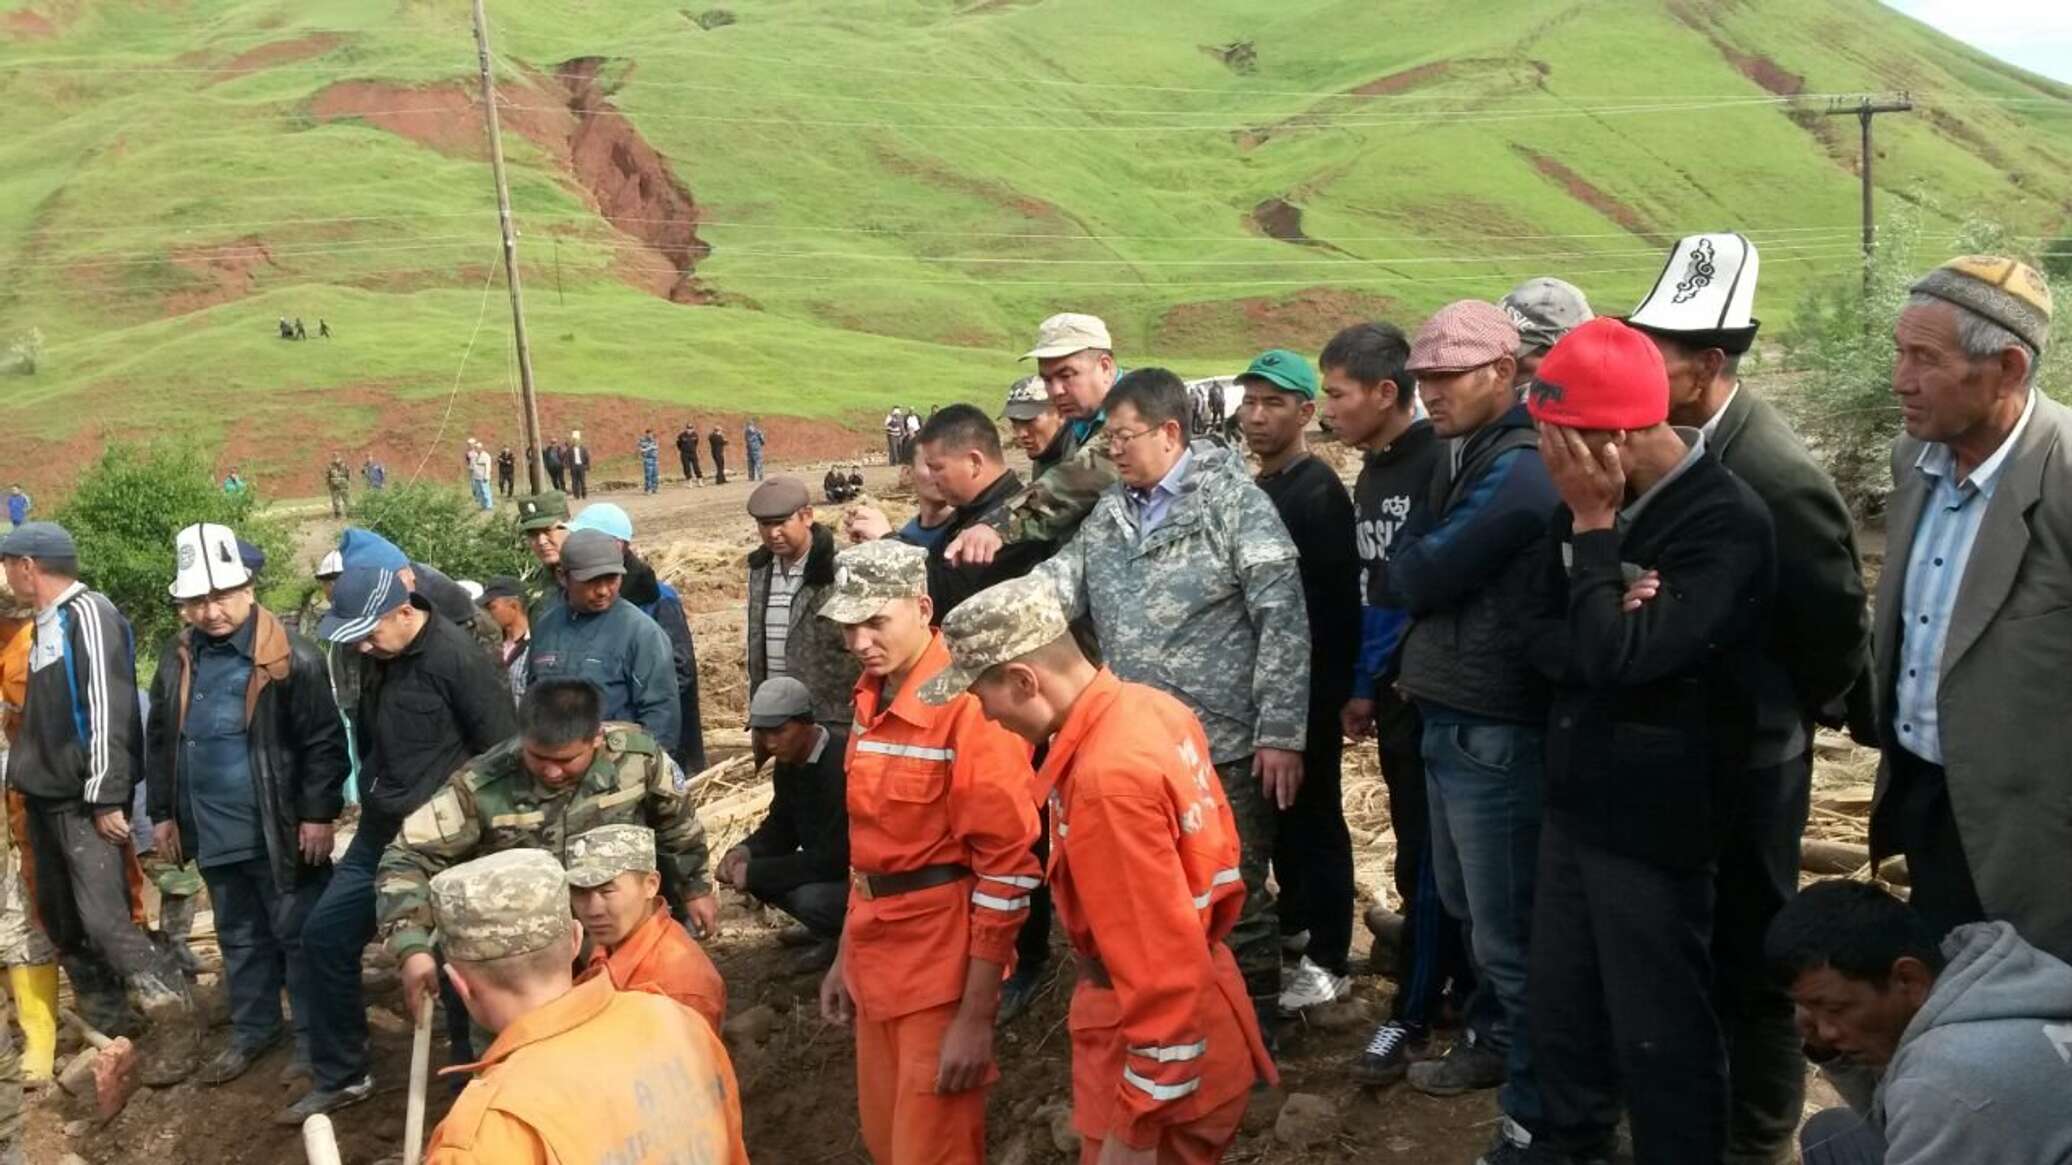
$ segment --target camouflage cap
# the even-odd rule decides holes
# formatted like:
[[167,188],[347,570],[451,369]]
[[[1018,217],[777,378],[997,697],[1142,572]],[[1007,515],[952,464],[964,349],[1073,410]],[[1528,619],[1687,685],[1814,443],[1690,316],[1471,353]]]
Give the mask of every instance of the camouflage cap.
[[1069,634],[1068,622],[1054,587],[1042,578],[1026,576],[992,586],[963,601],[945,617],[941,629],[953,662],[919,688],[919,697],[928,704],[946,704],[964,691],[987,669],[1019,658]]
[[571,517],[566,494],[556,489],[518,499],[517,505],[517,518],[521,532],[530,533],[551,528],[556,525],[566,524]]
[[565,871],[554,857],[542,850],[518,849],[496,853],[455,866],[434,876],[430,883],[431,904],[441,950],[452,960],[483,962],[534,952],[568,937],[571,915]]
[[570,886],[587,889],[602,885],[624,872],[656,872],[657,862],[653,829],[644,826],[612,823],[569,838],[566,880]]
[[1042,379],[1037,376],[1026,376],[1015,381],[1008,391],[1001,415],[1009,420],[1032,420],[1051,410],[1052,406]]
[[927,553],[919,547],[893,539],[880,539],[843,549],[835,557],[835,579],[830,595],[817,614],[838,623],[857,624],[876,616],[888,602],[927,594]]

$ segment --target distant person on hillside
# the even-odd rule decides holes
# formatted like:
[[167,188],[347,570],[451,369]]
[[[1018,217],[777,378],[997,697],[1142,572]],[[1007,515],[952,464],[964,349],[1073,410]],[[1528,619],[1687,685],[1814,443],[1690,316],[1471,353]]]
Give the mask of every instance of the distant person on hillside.
[[765,437],[756,417],[751,417],[744,428],[743,438],[748,464],[748,474],[750,482],[762,480],[763,451],[765,443]]
[[499,487],[503,496],[507,498],[514,495],[516,457],[510,446],[504,445],[496,456],[496,464]]
[[694,423],[687,422],[675,439],[675,444],[680,457],[683,479],[686,483],[696,482],[702,484],[703,478],[699,448],[700,437]]
[[587,478],[591,465],[591,453],[583,442],[580,429],[571,432],[570,440],[565,447],[564,459],[570,480],[570,495],[577,499],[588,498]]
[[320,338],[329,339],[332,334],[326,321],[320,317],[318,334]]
[[565,490],[566,477],[564,447],[560,441],[550,441],[543,450],[542,457],[543,464],[553,490],[558,492]]
[[642,467],[644,493],[653,494],[659,492],[659,445],[652,429],[647,429],[638,439],[636,448]]
[[301,341],[308,338],[304,324],[301,318],[297,317],[294,321],[293,325],[294,339]]
[[490,454],[475,438],[469,438],[466,461],[471,490],[478,507],[485,511],[493,509],[494,505],[490,484],[493,464]]
[[379,491],[385,488],[386,480],[386,471],[384,463],[370,455],[362,469],[369,491]]
[[292,340],[294,336],[293,326],[286,317],[280,317],[277,323],[279,338],[286,340]]
[[708,432],[708,441],[714,465],[714,484],[726,484],[724,456],[724,452],[727,441],[722,427],[715,423]]
[[887,464],[892,467],[902,463],[901,451],[906,433],[904,414],[900,407],[894,406],[888,413],[883,426],[886,438]]
[[348,505],[351,475],[341,455],[334,451],[326,470],[326,484],[334,517],[344,517]]
[[223,481],[224,492],[233,496],[243,494],[248,488],[237,467],[233,466]]
[[10,485],[7,507],[8,516],[11,527],[19,527],[27,520],[28,516],[33,510],[33,499],[25,493],[19,485]]
[[912,458],[923,422],[919,414],[909,406],[905,413],[904,426],[905,430],[901,452],[901,463],[909,462]]

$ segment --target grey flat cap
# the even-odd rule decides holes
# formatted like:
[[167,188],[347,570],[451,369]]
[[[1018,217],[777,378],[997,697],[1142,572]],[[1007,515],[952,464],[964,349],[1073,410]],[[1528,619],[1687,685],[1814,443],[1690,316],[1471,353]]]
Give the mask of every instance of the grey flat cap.
[[606,575],[621,575],[625,573],[624,552],[616,540],[599,531],[588,530],[572,533],[561,547],[561,568],[568,578],[574,581],[590,581]]
[[0,557],[16,557],[42,559],[76,559],[78,555],[76,544],[71,534],[61,526],[53,522],[34,521],[22,524],[0,539]]
[[781,726],[791,720],[810,716],[812,707],[811,693],[802,682],[790,676],[767,678],[756,690],[749,709],[749,723],[751,728],[772,728]]
[[811,503],[811,496],[804,482],[795,477],[782,475],[768,478],[752,492],[747,503],[747,510],[753,518],[763,521],[778,521],[786,519]]

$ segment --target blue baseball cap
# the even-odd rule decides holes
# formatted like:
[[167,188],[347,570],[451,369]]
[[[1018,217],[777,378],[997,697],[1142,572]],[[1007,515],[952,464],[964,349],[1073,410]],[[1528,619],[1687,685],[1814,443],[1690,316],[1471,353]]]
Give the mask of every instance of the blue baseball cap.
[[570,534],[585,530],[594,530],[629,544],[633,539],[633,526],[629,515],[618,505],[611,503],[597,503],[585,507],[567,524]]
[[328,641],[341,644],[354,644],[366,638],[384,615],[409,602],[410,593],[392,569],[362,566],[348,568],[336,581],[332,596],[333,606],[318,624],[318,634]]
[[347,570],[363,567],[385,568],[391,570],[402,570],[410,565],[407,556],[389,540],[364,528],[349,527],[343,531],[339,546],[342,563]]

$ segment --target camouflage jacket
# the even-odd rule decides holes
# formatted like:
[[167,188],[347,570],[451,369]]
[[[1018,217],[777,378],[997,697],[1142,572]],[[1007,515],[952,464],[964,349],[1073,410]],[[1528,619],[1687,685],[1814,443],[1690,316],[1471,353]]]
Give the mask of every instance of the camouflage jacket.
[[516,737],[471,760],[405,820],[380,859],[377,876],[378,930],[396,958],[433,946],[429,883],[436,873],[477,857],[518,848],[542,848],[566,863],[568,838],[606,824],[642,824],[654,829],[657,858],[665,883],[680,888],[686,898],[709,893],[707,837],[692,805],[688,777],[637,724],[606,723],[605,744],[580,782],[558,791],[545,788],[524,767]]
[[1067,451],[1022,491],[984,519],[1008,542],[1061,542],[1071,537],[1108,488],[1119,479],[1103,433],[1105,414],[1094,417],[1082,433],[1069,422],[1057,440],[1067,445]]
[[1160,688],[1184,702],[1201,722],[1217,764],[1244,758],[1263,746],[1300,751],[1305,745],[1311,641],[1294,546],[1270,499],[1250,479],[1235,452],[1197,440],[1162,523],[1141,539],[1135,506],[1118,483],[1103,494],[1072,540],[1033,573],[1053,582],[1070,617],[1090,613],[1106,663],[1123,679]]

